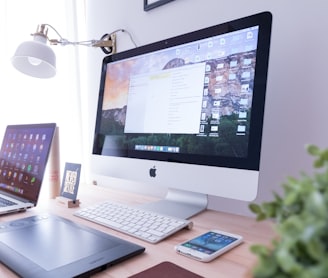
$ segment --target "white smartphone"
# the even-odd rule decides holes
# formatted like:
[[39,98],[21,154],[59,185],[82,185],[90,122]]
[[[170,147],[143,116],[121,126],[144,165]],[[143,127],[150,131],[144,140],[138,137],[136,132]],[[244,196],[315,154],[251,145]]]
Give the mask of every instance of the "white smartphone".
[[240,244],[243,240],[242,236],[235,234],[228,233],[223,231],[215,230],[211,230],[197,237],[190,240],[184,242],[176,246],[175,247],[176,252],[182,255],[204,262],[208,262],[219,256],[224,253],[236,246]]

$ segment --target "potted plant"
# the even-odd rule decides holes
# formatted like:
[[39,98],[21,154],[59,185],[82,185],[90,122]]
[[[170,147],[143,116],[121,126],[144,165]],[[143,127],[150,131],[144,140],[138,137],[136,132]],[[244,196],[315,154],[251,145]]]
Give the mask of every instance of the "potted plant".
[[308,153],[315,157],[314,168],[318,170],[310,176],[302,172],[300,179],[292,178],[288,178],[286,182],[282,185],[284,192],[283,197],[275,193],[273,201],[260,204],[251,204],[250,208],[257,216],[257,220],[273,219],[277,237],[273,239],[270,246],[258,245],[253,245],[250,250],[257,255],[258,262],[253,271],[253,276],[257,278],[275,278],[284,277],[313,278],[328,277],[328,149],[322,150],[312,144],[307,147]]

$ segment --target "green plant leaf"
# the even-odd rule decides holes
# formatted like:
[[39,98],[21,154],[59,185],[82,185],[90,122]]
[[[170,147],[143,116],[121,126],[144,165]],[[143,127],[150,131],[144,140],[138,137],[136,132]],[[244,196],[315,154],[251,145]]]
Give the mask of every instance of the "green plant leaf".
[[308,153],[314,156],[319,156],[320,154],[320,149],[316,146],[312,144],[308,145],[306,147]]
[[325,161],[328,161],[328,149],[324,150],[323,150],[320,155],[321,159]]
[[281,249],[277,250],[276,255],[277,261],[280,267],[287,273],[294,276],[290,276],[292,277],[296,277],[302,272],[302,268],[292,255],[287,248],[279,248]]
[[327,255],[323,244],[322,243],[320,239],[316,239],[309,241],[306,245],[306,249],[311,258],[312,259],[319,262],[322,257]]
[[324,160],[322,158],[318,158],[320,159],[315,160],[313,164],[314,167],[317,168],[322,168],[324,165]]
[[287,206],[297,202],[299,199],[299,192],[297,191],[292,191],[288,192],[288,194],[286,194],[284,202]]
[[258,214],[262,212],[260,205],[253,203],[252,202],[249,206],[250,209],[253,213]]
[[254,269],[253,270],[253,274],[255,278],[269,278],[276,277],[276,274],[278,270],[278,267],[275,261],[271,259],[270,252],[268,249],[263,248],[259,246],[255,246],[255,253],[259,255],[259,259],[258,263]]
[[270,252],[269,250],[266,246],[260,245],[252,245],[250,248],[251,252],[253,252],[253,253],[263,257],[269,256]]
[[271,202],[269,203],[264,203],[262,207],[263,210],[267,218],[274,218],[276,216],[277,206],[276,202]]
[[316,191],[313,192],[307,196],[307,201],[305,205],[305,209],[310,213],[309,217],[313,217],[315,216],[319,218],[323,218],[326,217],[327,213],[327,206],[324,197],[320,192]]

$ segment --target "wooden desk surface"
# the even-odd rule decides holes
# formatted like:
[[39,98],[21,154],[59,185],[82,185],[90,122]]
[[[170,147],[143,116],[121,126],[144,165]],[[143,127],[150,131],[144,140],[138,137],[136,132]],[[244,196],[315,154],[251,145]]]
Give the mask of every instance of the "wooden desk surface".
[[[139,272],[164,261],[170,261],[205,277],[213,277],[217,278],[224,277],[244,277],[256,262],[256,258],[249,250],[251,245],[257,243],[269,243],[273,237],[274,233],[270,222],[257,222],[251,218],[230,214],[208,210],[192,218],[194,225],[193,230],[183,230],[175,234],[169,238],[157,244],[150,244],[138,239],[110,229],[73,216],[73,212],[79,208],[66,208],[52,199],[42,198],[37,207],[22,213],[0,216],[0,223],[6,221],[31,216],[39,213],[46,212],[52,213],[70,219],[74,221],[97,229],[110,234],[136,243],[145,247],[146,249],[145,253],[121,263],[93,276],[94,277],[126,277]],[[209,263],[204,263],[193,260],[177,254],[174,250],[174,245],[191,238],[211,229],[217,229],[239,234],[244,237],[244,243]],[[111,200],[131,204],[136,204],[157,200],[153,198],[139,195],[91,185],[81,184],[79,190],[80,208],[102,201]],[[3,265],[0,264],[0,277],[17,277],[13,272]]]

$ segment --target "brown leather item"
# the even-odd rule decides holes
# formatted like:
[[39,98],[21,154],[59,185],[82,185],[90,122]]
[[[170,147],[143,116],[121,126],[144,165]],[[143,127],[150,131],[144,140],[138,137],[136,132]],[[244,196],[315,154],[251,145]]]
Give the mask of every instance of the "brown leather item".
[[194,273],[179,266],[170,262],[163,262],[159,264],[158,264],[139,273],[131,276],[128,278],[155,278],[153,277],[160,278],[204,278],[204,277]]

